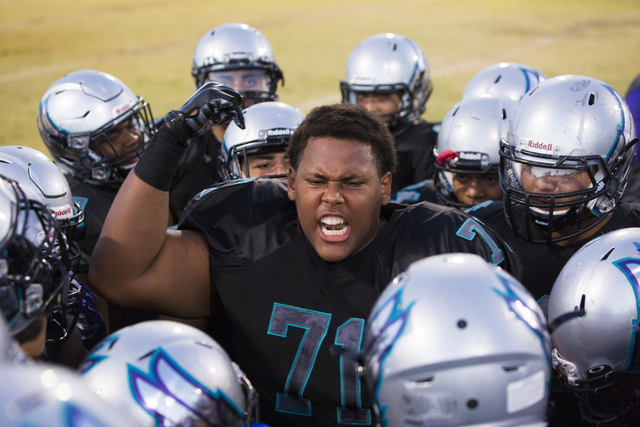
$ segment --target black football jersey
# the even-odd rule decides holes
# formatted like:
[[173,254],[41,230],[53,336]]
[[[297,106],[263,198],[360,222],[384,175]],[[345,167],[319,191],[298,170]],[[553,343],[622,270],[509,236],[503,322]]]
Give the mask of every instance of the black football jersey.
[[88,270],[88,262],[94,249],[101,232],[105,220],[111,205],[119,188],[106,185],[102,186],[89,184],[70,175],[65,174],[71,190],[74,200],[84,211],[84,222],[78,226],[75,232],[74,239],[79,244],[82,254],[82,260],[80,266],[76,269],[75,273],[86,273]]
[[435,159],[433,151],[436,144],[438,135],[439,123],[431,123],[421,120],[418,124],[407,126],[398,133],[394,135],[397,161],[397,167],[392,180],[392,194],[405,187],[433,177],[434,173],[434,165]]
[[[624,228],[640,226],[640,204],[630,203],[619,203],[607,224],[589,239],[564,246],[541,243],[530,243],[522,238],[517,238],[510,228],[505,215],[502,202],[485,202],[467,211],[493,226],[502,236],[507,243],[520,258],[523,264],[523,273],[522,284],[539,300],[549,295],[555,281],[567,261],[587,242],[597,237],[612,231]],[[574,393],[563,387],[552,387],[550,402],[549,421],[549,427],[580,426],[594,425],[583,420],[578,407],[578,400]]]
[[429,202],[443,205],[447,205],[446,201],[438,193],[434,183],[433,179],[428,179],[401,189],[395,194],[395,198],[391,201],[395,203],[412,204],[423,202]]
[[392,204],[380,210],[385,225],[379,235],[361,251],[338,263],[329,263],[320,258],[299,227],[295,203],[288,199],[286,182],[276,179],[256,179],[225,183],[194,198],[186,208],[179,228],[195,230],[204,234],[210,251],[210,277],[219,295],[224,316],[214,316],[222,323],[218,329],[227,332],[224,338],[214,335],[248,376],[259,392],[262,421],[273,426],[294,426],[371,425],[375,423],[369,391],[358,375],[355,362],[346,355],[334,354],[331,350],[334,345],[356,354],[360,349],[366,320],[377,298],[388,283],[414,261],[431,255],[453,252],[475,253],[517,275],[519,262],[493,231],[477,220],[457,210],[427,203],[408,206]]
[[468,212],[492,226],[502,237],[519,257],[523,264],[523,272],[522,283],[533,295],[538,300],[551,292],[552,287],[561,270],[569,259],[574,254],[586,243],[594,238],[618,229],[640,226],[640,204],[630,203],[619,203],[607,224],[589,239],[563,246],[541,243],[531,243],[515,236],[508,223],[503,208],[503,202],[486,202],[471,208]]
[[219,152],[221,144],[211,132],[207,132],[202,135],[191,140],[180,161],[170,189],[170,209],[173,216],[177,222],[182,214],[182,212],[191,198],[201,191],[213,185],[222,181],[219,171]]

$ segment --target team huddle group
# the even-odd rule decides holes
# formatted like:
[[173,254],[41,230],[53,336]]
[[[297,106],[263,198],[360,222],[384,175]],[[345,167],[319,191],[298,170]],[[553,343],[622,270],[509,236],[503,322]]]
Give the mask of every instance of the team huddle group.
[[421,119],[433,88],[426,57],[416,42],[390,32],[369,37],[352,50],[340,88],[343,103],[317,107],[307,114],[278,100],[277,89],[285,81],[267,38],[252,26],[234,23],[217,26],[202,36],[193,56],[194,94],[179,108],[155,119],[149,105],[112,74],[82,69],[61,77],[41,96],[36,123],[49,155],[25,146],[0,146],[0,426],[335,426],[339,425],[402,426],[635,426],[640,422],[640,297],[640,188],[635,188],[636,128],[640,107],[640,77],[632,83],[625,97],[597,78],[570,74],[551,77],[521,63],[505,62],[482,69],[465,85],[461,98],[438,124]]

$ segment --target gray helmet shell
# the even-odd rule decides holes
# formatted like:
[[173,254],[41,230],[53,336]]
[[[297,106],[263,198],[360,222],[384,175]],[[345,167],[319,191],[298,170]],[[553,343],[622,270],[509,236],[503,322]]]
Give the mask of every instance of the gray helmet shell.
[[441,124],[435,151],[437,170],[435,180],[436,187],[440,194],[447,200],[455,201],[455,197],[453,189],[453,173],[472,173],[476,174],[489,173],[498,173],[500,161],[499,151],[501,141],[506,140],[509,127],[517,102],[507,97],[498,95],[483,95],[478,97],[465,99],[457,103],[447,114]]
[[369,37],[359,44],[351,53],[347,62],[345,80],[341,81],[342,102],[356,104],[356,92],[398,92],[401,97],[401,103],[397,111],[388,123],[393,130],[401,123],[416,123],[426,108],[426,103],[432,90],[430,74],[427,60],[421,48],[412,40],[401,35],[390,33],[384,33]]
[[131,425],[131,419],[126,412],[112,407],[93,394],[73,371],[58,365],[44,364],[14,364],[0,365],[0,405],[3,409],[0,413],[0,425],[8,427],[28,426],[39,427],[69,427],[74,426],[119,427]]
[[640,321],[637,304],[638,298],[637,279],[640,262],[638,247],[640,243],[640,228],[627,228],[608,233],[589,242],[574,254],[565,265],[555,282],[549,297],[548,316],[550,324],[563,314],[572,312],[581,307],[587,314],[570,320],[558,327],[552,334],[554,348],[554,368],[571,383],[589,378],[591,369],[607,366],[616,371],[628,370],[640,373],[640,365],[632,362],[639,356],[635,325]]
[[[242,170],[240,161],[244,156],[262,152],[285,151],[288,146],[290,138],[294,131],[306,116],[297,109],[287,104],[279,102],[267,102],[253,105],[244,110],[245,129],[240,129],[234,122],[230,123],[225,132],[221,152],[221,174],[226,181],[243,178],[249,178],[247,170]],[[244,165],[248,163],[244,158]]]
[[[501,185],[505,194],[505,200],[508,216],[513,216],[514,205],[525,206],[542,226],[549,227],[554,231],[554,219],[567,214],[577,216],[576,212],[588,210],[601,219],[614,209],[626,186],[634,156],[632,146],[636,137],[634,125],[629,109],[621,95],[606,83],[590,77],[575,75],[553,77],[544,81],[526,94],[519,102],[512,119],[506,143],[501,146],[501,155],[504,159],[501,168]],[[536,193],[536,206],[529,205],[528,193],[522,187],[521,172],[524,165],[542,168],[583,170],[588,173],[592,181],[589,187],[580,193],[578,199],[565,202],[557,202],[557,198],[576,196],[572,193],[550,194]],[[578,220],[567,217],[560,229],[573,225]],[[512,228],[522,222],[511,218]],[[516,233],[526,238],[525,233],[516,229]],[[588,230],[582,227],[578,233]],[[597,221],[589,227],[597,225]]]
[[492,65],[482,70],[472,77],[463,90],[462,100],[486,94],[490,94],[506,96],[516,101],[518,101],[530,90],[548,78],[537,70],[527,65],[511,62],[505,62]]
[[82,215],[82,210],[74,201],[69,185],[62,172],[45,154],[32,148],[24,146],[0,146],[0,174],[18,182],[29,198],[37,200],[50,208],[58,221],[64,225],[65,221],[77,223]]
[[160,420],[165,419],[176,425],[195,425],[200,423],[214,426],[221,425],[238,427],[247,420],[255,402],[252,388],[244,376],[231,361],[225,351],[208,335],[192,326],[172,321],[157,320],[142,322],[122,329],[105,338],[84,361],[80,368],[81,376],[91,390],[113,405],[127,408],[140,426],[156,426]]
[[[57,81],[42,96],[38,111],[37,120],[40,136],[56,162],[63,170],[94,184],[103,184],[123,181],[127,173],[133,166],[130,161],[139,157],[144,150],[151,136],[155,131],[150,107],[117,78],[109,74],[93,70],[80,70],[68,74]],[[92,142],[127,120],[132,120],[143,136],[138,146],[126,152],[106,156],[96,150]]]
[[530,293],[512,277],[478,256],[470,254],[444,254],[423,259],[412,264],[386,288],[375,303],[366,327],[361,356],[364,360],[366,377],[375,397],[383,425],[396,427],[421,425],[440,426],[498,425],[502,426],[545,425],[549,391],[551,343],[542,311]]
[[277,101],[277,85],[279,81],[285,82],[282,72],[276,63],[272,47],[268,40],[259,30],[246,24],[238,23],[226,23],[213,28],[203,35],[196,47],[193,57],[192,75],[195,80],[195,88],[197,89],[205,83],[209,72],[216,71],[244,69],[265,69],[268,80],[269,89],[268,93],[246,94],[256,98],[256,101]]

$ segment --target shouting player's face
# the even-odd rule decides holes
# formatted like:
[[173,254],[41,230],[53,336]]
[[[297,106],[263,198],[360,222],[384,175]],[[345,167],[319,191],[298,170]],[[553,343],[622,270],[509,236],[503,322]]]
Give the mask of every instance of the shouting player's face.
[[295,201],[300,223],[303,231],[318,254],[325,260],[331,262],[338,262],[358,252],[368,245],[377,235],[381,228],[380,207],[390,201],[391,174],[387,173],[381,178],[378,174],[373,153],[370,146],[356,140],[339,140],[327,137],[309,139],[297,170],[290,169],[288,182],[289,198]]

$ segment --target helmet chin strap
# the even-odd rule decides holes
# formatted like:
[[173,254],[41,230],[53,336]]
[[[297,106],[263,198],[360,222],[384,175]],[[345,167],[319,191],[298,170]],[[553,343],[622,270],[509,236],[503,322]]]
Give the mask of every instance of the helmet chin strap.
[[559,231],[566,229],[579,222],[579,213],[583,210],[573,205],[571,208],[565,210],[561,213],[551,211],[546,212],[536,208],[529,207],[534,222],[539,229],[545,233]]

